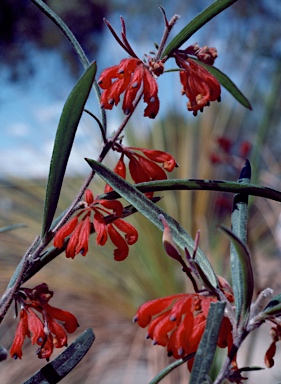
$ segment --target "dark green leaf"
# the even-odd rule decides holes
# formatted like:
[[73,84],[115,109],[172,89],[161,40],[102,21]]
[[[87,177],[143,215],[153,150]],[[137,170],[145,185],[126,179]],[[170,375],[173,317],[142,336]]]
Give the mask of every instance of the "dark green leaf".
[[165,49],[161,57],[169,56],[173,51],[177,49],[187,41],[190,37],[210,20],[217,15],[237,1],[238,0],[217,0],[207,8],[199,14],[189,23],[185,26],[179,34],[174,37],[174,38],[168,45]]
[[90,328],[85,331],[63,352],[55,359],[50,363],[46,365],[39,371],[33,376],[22,384],[55,384],[62,380],[80,361],[88,351],[92,344],[95,338],[95,336],[92,329]]
[[231,93],[233,97],[245,107],[251,110],[252,108],[250,103],[248,100],[232,81],[228,76],[215,67],[206,64],[198,60],[192,59],[198,64],[202,66],[208,70],[219,82],[223,87]]
[[[135,186],[139,191],[144,192],[152,192],[172,190],[205,190],[218,191],[232,193],[241,193],[249,195],[262,197],[270,199],[276,201],[281,202],[281,192],[267,187],[261,186],[256,185],[244,182],[244,183],[219,180],[211,180],[189,179],[171,179],[167,180],[154,181],[136,184]],[[120,195],[116,192],[110,192],[106,194],[101,196],[102,198],[113,199],[120,197]]]
[[280,315],[281,313],[281,294],[279,294],[272,298],[263,311],[263,314],[267,316],[273,316]]
[[180,359],[172,363],[168,366],[165,368],[150,381],[149,384],[157,384],[173,370],[187,361],[195,355],[193,353],[185,358]]
[[16,225],[11,225],[3,227],[0,228],[0,233],[2,233],[12,230],[20,228],[28,227],[27,226],[26,224],[14,224]]
[[92,63],[80,79],[70,94],[64,106],[57,130],[50,167],[46,193],[42,233],[43,237],[49,229],[56,211],[57,205],[66,168],[79,122],[96,74],[96,64]]
[[224,227],[220,227],[227,235],[230,239],[233,245],[236,252],[235,256],[237,260],[236,263],[240,265],[236,269],[240,271],[233,275],[233,280],[232,282],[233,288],[237,286],[239,281],[241,285],[240,289],[238,290],[236,294],[239,295],[239,300],[235,295],[235,303],[239,304],[239,308],[236,307],[236,311],[242,316],[239,315],[238,321],[243,320],[247,320],[252,299],[254,287],[254,279],[250,256],[249,252],[247,248],[237,236],[231,231]]
[[208,314],[206,326],[197,351],[195,357],[190,379],[190,384],[201,384],[207,380],[215,354],[221,323],[223,318],[224,314],[225,303],[219,302],[215,303],[211,303],[209,312]]
[[[173,239],[177,245],[183,249],[187,248],[190,253],[193,254],[194,245],[194,241],[191,237],[176,221],[160,208],[154,204],[143,194],[136,189],[136,188],[102,164],[90,159],[86,159],[86,160],[94,171],[98,173],[109,185],[148,219],[162,231],[164,227],[158,217],[161,213],[163,215],[167,222],[171,231]],[[210,263],[200,248],[198,248],[195,259],[209,280],[212,286],[217,287],[217,279]]]
[[[247,232],[248,210],[248,195],[239,193],[234,196],[233,205],[233,209],[231,218],[232,230],[233,234],[239,238],[243,244],[247,244]],[[231,274],[232,278],[232,284],[234,293],[236,310],[236,319],[238,323],[240,318],[244,299],[243,286],[245,284],[244,279],[241,262],[235,246],[233,242],[231,242],[230,251]],[[241,184],[248,183],[250,182],[251,174],[251,167],[248,159],[241,171],[238,182]]]

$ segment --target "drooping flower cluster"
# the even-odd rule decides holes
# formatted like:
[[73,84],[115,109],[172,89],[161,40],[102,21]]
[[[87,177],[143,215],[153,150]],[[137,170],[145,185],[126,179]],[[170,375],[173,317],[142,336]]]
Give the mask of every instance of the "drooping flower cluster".
[[[194,354],[197,350],[206,325],[206,321],[211,301],[216,303],[217,299],[215,296],[197,293],[191,294],[178,294],[150,301],[142,305],[138,310],[134,320],[140,326],[144,328],[148,326],[147,338],[153,340],[153,344],[163,346],[167,348],[168,355],[177,359]],[[222,323],[217,344],[221,348],[228,347],[229,351],[233,343],[232,334],[232,326],[228,318],[224,317]],[[191,371],[193,363],[193,357],[188,362],[188,367]],[[233,294],[228,295],[233,301]]]
[[21,288],[16,299],[21,306],[19,323],[17,327],[14,340],[10,350],[10,356],[15,359],[22,358],[22,347],[26,337],[31,338],[32,345],[36,343],[39,347],[37,351],[38,358],[44,358],[49,359],[52,353],[54,348],[59,348],[67,346],[67,336],[66,332],[73,333],[79,325],[75,316],[68,312],[51,306],[48,302],[53,297],[53,292],[49,290],[47,284],[43,283],[32,289],[26,288]]
[[[127,147],[119,145],[115,147],[117,151],[121,152],[121,156],[114,169],[114,172],[126,180],[126,166],[124,160],[125,155],[129,160],[129,169],[131,176],[135,183],[146,182],[156,180],[165,180],[167,177],[165,171],[170,172],[177,166],[175,159],[168,153],[162,151],[156,150],[151,150],[143,148],[135,147]],[[113,189],[107,184],[105,188],[105,194]],[[140,151],[144,154],[142,156],[136,151]],[[161,168],[157,163],[163,164]],[[152,192],[147,196],[152,197]]]
[[[109,236],[113,244],[117,247],[114,251],[114,259],[118,261],[122,261],[128,256],[129,250],[129,246],[135,243],[138,238],[138,232],[132,225],[120,218],[123,211],[123,206],[118,200],[108,200],[95,198],[90,190],[86,190],[85,195],[85,207],[73,218],[58,230],[54,238],[54,246],[58,248],[63,248],[65,239],[70,236],[66,249],[66,258],[73,258],[80,253],[84,256],[87,254],[89,238],[92,228],[97,234],[96,239],[96,243],[102,246],[106,243]],[[109,223],[105,221],[105,216],[112,215],[111,209],[116,219]],[[126,235],[123,237],[119,231],[123,232]],[[93,219],[90,218],[93,212]],[[80,221],[79,216],[82,216]]]
[[106,69],[102,72],[98,81],[99,86],[104,90],[100,98],[101,107],[110,110],[119,103],[121,94],[124,93],[124,97],[122,107],[123,111],[127,116],[134,109],[133,104],[140,89],[143,93],[143,99],[147,106],[144,112],[144,116],[151,118],[155,118],[159,110],[158,86],[154,76],[147,65],[137,58],[129,58],[121,60],[120,64]]
[[187,104],[187,108],[189,111],[193,111],[193,115],[196,116],[198,111],[203,112],[203,108],[210,105],[210,101],[220,101],[220,97],[221,91],[220,84],[216,78],[204,67],[195,60],[189,57],[189,55],[197,56],[198,60],[209,65],[213,65],[214,61],[217,56],[217,50],[214,48],[205,47],[201,48],[196,44],[195,44],[182,51],[175,52],[174,55],[177,65],[182,69],[180,72],[180,80],[183,87],[182,94],[187,96],[189,100]]

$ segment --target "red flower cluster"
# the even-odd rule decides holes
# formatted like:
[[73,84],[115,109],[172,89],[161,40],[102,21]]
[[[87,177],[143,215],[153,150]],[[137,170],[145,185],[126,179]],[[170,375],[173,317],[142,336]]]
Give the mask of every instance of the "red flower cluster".
[[219,149],[219,153],[213,151],[210,156],[211,162],[214,164],[231,164],[232,166],[236,166],[236,168],[241,168],[241,160],[243,163],[248,156],[251,150],[251,145],[249,141],[245,140],[240,142],[238,149],[238,156],[234,156],[234,144],[228,137],[222,136],[216,139]]
[[[109,236],[113,244],[117,247],[114,251],[114,260],[121,261],[128,257],[129,249],[128,245],[134,244],[138,238],[138,232],[132,225],[119,218],[110,223],[106,223],[105,216],[113,214],[108,209],[113,211],[113,213],[116,217],[121,217],[123,210],[123,206],[119,201],[115,200],[94,199],[93,193],[89,190],[86,190],[85,195],[85,207],[72,219],[58,230],[54,238],[54,246],[58,248],[62,248],[64,244],[65,239],[70,236],[66,249],[66,258],[73,258],[80,253],[85,256],[88,251],[89,236],[92,229],[92,224],[97,234],[96,243],[102,246],[106,243]],[[94,213],[93,219],[93,223],[91,223],[91,214]],[[124,233],[126,237],[122,237],[119,231]],[[79,221],[80,215],[83,215],[81,220]]]
[[[211,302],[217,302],[217,297],[195,293],[193,294],[178,294],[150,301],[142,305],[138,310],[134,320],[141,327],[148,327],[147,338],[153,339],[153,344],[156,344],[167,347],[168,355],[177,359],[195,353],[198,347],[205,328],[208,313]],[[217,345],[222,348],[228,347],[229,351],[233,343],[232,334],[232,326],[228,318],[224,317],[222,323],[218,340]],[[229,286],[224,279],[220,278],[221,288],[225,292],[228,299],[234,300],[232,292],[229,291]],[[193,358],[188,361],[188,369],[192,370]]]
[[199,109],[202,113],[204,106],[209,106],[211,101],[220,101],[220,97],[221,91],[220,84],[216,78],[206,69],[199,64],[194,60],[188,57],[185,57],[178,52],[175,56],[176,61],[179,67],[183,69],[180,73],[180,80],[183,87],[182,94],[187,96],[189,100],[187,104],[187,108],[189,111],[193,111],[193,115],[196,116]]
[[[79,325],[75,316],[68,312],[51,306],[47,303],[53,295],[53,291],[49,291],[47,284],[43,283],[32,289],[22,287],[16,300],[21,304],[20,321],[17,327],[14,340],[10,350],[10,356],[15,359],[22,357],[22,347],[26,336],[31,338],[32,345],[36,343],[40,346],[37,352],[38,358],[44,358],[49,359],[53,351],[53,348],[60,348],[67,345],[67,336],[66,332],[73,333]],[[36,313],[36,310],[42,316],[42,320]],[[63,326],[56,321],[63,322]]]
[[[129,169],[131,176],[135,183],[147,182],[154,180],[163,180],[167,178],[165,171],[171,172],[177,165],[175,159],[169,154],[165,152],[157,150],[151,150],[143,148],[135,147],[125,147],[120,145],[115,149],[120,152],[121,152],[121,156],[113,171],[126,180],[126,167],[124,161],[124,155],[129,159]],[[105,188],[105,194],[113,189],[107,184]],[[137,151],[141,151],[145,156],[145,157],[136,152]],[[162,168],[157,164],[155,163],[162,163]],[[150,198],[154,194],[149,194]]]
[[134,109],[133,104],[140,89],[143,93],[144,102],[148,104],[144,112],[144,116],[148,116],[150,118],[155,118],[159,110],[158,86],[154,76],[147,65],[137,58],[128,58],[122,60],[120,64],[106,69],[102,72],[98,81],[99,86],[104,90],[100,98],[101,107],[107,109],[112,109],[114,104],[117,105],[120,100],[120,95],[125,91],[122,108],[125,114],[127,115]]

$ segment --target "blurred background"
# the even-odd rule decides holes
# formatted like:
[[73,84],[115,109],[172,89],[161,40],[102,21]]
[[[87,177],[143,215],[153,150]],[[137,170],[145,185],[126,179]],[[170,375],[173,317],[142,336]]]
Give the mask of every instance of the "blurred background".
[[[249,0],[238,2],[204,26],[184,47],[196,43],[218,48],[218,56],[215,65],[232,79],[251,102],[253,111],[247,110],[222,89],[222,103],[214,103],[196,118],[186,110],[186,99],[180,95],[181,87],[177,73],[167,73],[159,78],[160,112],[155,120],[142,119],[143,107],[142,102],[126,131],[126,142],[132,145],[169,151],[181,166],[168,177],[236,180],[247,156],[252,164],[253,182],[280,190],[281,84],[281,3],[277,0]],[[47,176],[56,129],[64,102],[83,70],[78,58],[64,35],[30,0],[1,0],[0,5],[0,131],[0,227],[24,222],[27,227],[0,234],[0,286],[3,293],[17,264],[36,235],[40,233]],[[54,292],[53,305],[74,313],[79,320],[81,332],[88,327],[93,327],[97,339],[84,359],[62,383],[145,384],[170,362],[165,351],[145,339],[146,331],[131,322],[139,305],[148,300],[191,289],[179,266],[165,255],[161,243],[161,233],[137,213],[128,219],[139,230],[139,241],[131,247],[129,257],[122,264],[113,261],[113,246],[97,247],[93,237],[88,255],[69,260],[62,254],[27,283],[28,288],[45,281]],[[99,74],[105,68],[116,64],[126,56],[102,21],[104,17],[120,32],[120,14],[125,18],[128,39],[139,57],[154,50],[154,43],[160,43],[164,25],[159,5],[163,6],[169,19],[175,14],[181,15],[171,35],[175,35],[197,14],[213,2],[205,0],[174,1],[82,0],[51,0],[46,2],[67,24],[74,33],[91,61],[97,60]],[[217,273],[229,279],[229,243],[217,229],[218,224],[230,225],[232,195],[213,192],[185,192],[167,192],[159,204],[194,236],[201,229],[200,245],[211,261]],[[279,203],[251,197],[248,237],[255,273],[256,294],[268,286],[280,293],[281,253],[281,220]],[[85,113],[81,120],[69,163],[57,214],[70,204],[89,171],[83,157],[97,158],[101,142],[100,133],[94,120]],[[35,348],[28,340],[25,344],[22,361],[7,360],[1,363],[1,379],[3,383],[21,383],[46,363],[36,358]],[[270,343],[269,327],[264,326],[246,341],[238,360],[241,367],[247,365],[264,366],[263,356]],[[1,345],[10,348],[16,326],[11,308],[0,329]],[[248,384],[258,379],[269,384],[281,383],[280,364],[269,370],[249,374]],[[166,384],[187,382],[187,369],[184,365],[162,381]],[[124,118],[119,106],[108,114],[108,128],[112,133]],[[94,91],[88,100],[87,108],[94,113],[99,114]],[[105,184],[96,178],[91,186],[95,195],[101,193]],[[117,158],[108,158],[106,164],[112,165]],[[78,330],[69,341],[78,336]],[[167,62],[173,68],[174,62]],[[276,361],[281,357],[278,351]]]

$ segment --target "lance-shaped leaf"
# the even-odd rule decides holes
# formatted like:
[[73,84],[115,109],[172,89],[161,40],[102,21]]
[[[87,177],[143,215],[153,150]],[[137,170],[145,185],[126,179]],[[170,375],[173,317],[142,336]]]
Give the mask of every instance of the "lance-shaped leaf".
[[64,106],[57,129],[50,167],[45,200],[42,234],[43,237],[50,228],[57,207],[63,180],[66,168],[70,154],[77,129],[81,116],[95,77],[96,71],[96,63],[94,62],[89,67],[82,76],[71,92]]
[[199,14],[189,23],[183,28],[179,34],[174,37],[174,38],[168,45],[165,49],[161,57],[162,58],[171,55],[172,52],[177,49],[183,44],[197,31],[203,26],[210,20],[217,15],[237,1],[238,0],[217,0],[207,8]]
[[[166,180],[161,180],[146,182],[135,184],[135,187],[142,192],[152,192],[172,190],[195,190],[216,191],[232,193],[238,193],[267,198],[276,201],[281,202],[281,192],[268,187],[253,184],[244,182],[235,182],[220,180],[185,179],[170,179]],[[117,192],[113,191],[100,196],[100,198],[111,199],[115,199],[121,196]]]
[[198,64],[202,66],[210,72],[219,82],[224,88],[231,93],[233,97],[245,107],[251,110],[252,108],[250,103],[248,100],[232,81],[228,76],[215,67],[208,65],[204,63],[199,60],[193,59]]
[[201,384],[205,381],[207,381],[215,353],[221,324],[224,314],[225,303],[219,302],[215,303],[211,303],[207,319],[205,330],[202,337],[197,351],[195,357],[190,379],[190,384]]
[[[231,218],[232,230],[233,234],[239,238],[243,244],[247,244],[247,232],[248,210],[248,194],[235,194],[233,202],[233,209]],[[245,284],[244,279],[241,262],[234,243],[231,241],[230,252],[231,272],[233,289],[234,293],[236,309],[236,319],[238,323],[240,318],[244,298],[243,291],[243,284]],[[248,183],[251,177],[251,167],[248,159],[241,171],[238,182],[242,184],[245,182]]]
[[46,365],[39,371],[33,376],[24,382],[23,384],[55,384],[62,380],[80,361],[88,351],[93,343],[95,336],[92,329],[90,328],[85,331],[63,352],[55,359],[50,363]]
[[[230,239],[235,250],[235,255],[236,261],[235,272],[232,276],[232,282],[235,298],[236,312],[240,315],[236,317],[238,322],[247,321],[252,299],[254,287],[254,279],[250,255],[248,250],[245,244],[231,231],[225,227],[220,227],[226,234]],[[240,285],[238,288],[238,283]]]
[[270,301],[265,308],[261,314],[263,318],[274,316],[280,316],[281,312],[281,294],[278,294],[270,300]]
[[[93,170],[101,177],[121,196],[125,199],[163,232],[163,225],[158,217],[161,213],[167,222],[171,231],[173,239],[178,246],[183,249],[187,248],[190,253],[193,254],[194,245],[194,241],[188,233],[182,228],[178,222],[177,222],[159,207],[154,204],[143,194],[132,185],[100,163],[90,159],[86,159],[86,160]],[[213,270],[211,265],[201,249],[198,247],[195,259],[198,263],[210,282],[212,286],[217,287],[217,278]]]

